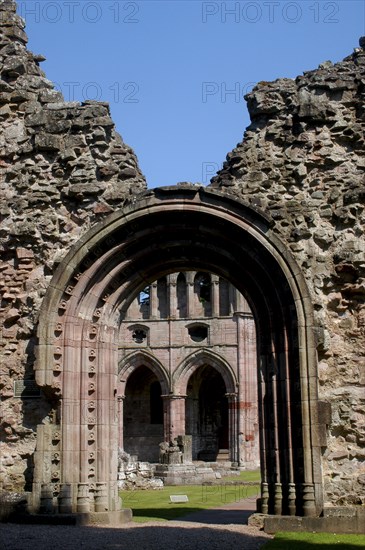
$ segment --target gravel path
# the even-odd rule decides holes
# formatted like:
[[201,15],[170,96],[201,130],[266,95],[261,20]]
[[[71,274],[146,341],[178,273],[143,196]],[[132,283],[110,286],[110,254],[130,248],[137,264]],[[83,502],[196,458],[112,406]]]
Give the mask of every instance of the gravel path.
[[60,526],[30,525],[4,524],[0,525],[0,545],[3,550],[76,550],[81,547],[87,550],[181,550],[256,550],[272,537],[252,527],[245,525],[217,525],[176,521],[170,521],[165,523],[157,522],[150,522],[143,524],[131,524],[121,528]]
[[257,550],[272,537],[256,528],[243,524],[254,506],[246,500],[223,506],[222,508],[198,512],[177,520],[164,522],[132,523],[117,528],[104,526],[87,527],[34,525],[0,524],[0,549],[5,550],[77,550],[81,548],[88,550],[221,550]]

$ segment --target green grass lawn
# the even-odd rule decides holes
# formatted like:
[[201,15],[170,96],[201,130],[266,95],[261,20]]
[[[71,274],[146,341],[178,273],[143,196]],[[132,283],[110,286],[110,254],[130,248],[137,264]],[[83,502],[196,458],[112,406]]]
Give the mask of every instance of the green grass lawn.
[[[153,520],[171,520],[193,512],[197,512],[205,509],[219,507],[227,503],[234,502],[243,498],[251,498],[256,499],[259,493],[259,484],[253,486],[235,485],[229,484],[229,481],[260,481],[260,476],[259,472],[253,472],[243,472],[238,476],[231,476],[228,478],[224,478],[222,485],[172,486],[167,486],[160,490],[151,490],[123,491],[120,493],[123,501],[123,507],[131,508],[133,512],[133,520],[137,522],[143,522]],[[176,504],[170,502],[170,495],[188,495],[189,502]]]
[[258,470],[255,470],[251,471],[241,471],[239,475],[236,475],[226,476],[221,480],[224,481],[243,481],[250,482],[257,481],[259,484],[261,480],[260,471]]
[[296,533],[288,532],[282,533],[280,532],[275,535],[274,539],[269,542],[262,547],[262,550],[314,550],[316,549],[329,550],[333,548],[340,550],[357,550],[365,547],[365,535],[353,535],[321,533]]

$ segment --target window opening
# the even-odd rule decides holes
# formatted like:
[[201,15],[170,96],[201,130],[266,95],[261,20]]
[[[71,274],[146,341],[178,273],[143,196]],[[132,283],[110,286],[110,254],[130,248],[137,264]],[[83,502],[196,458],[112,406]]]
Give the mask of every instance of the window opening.
[[133,331],[132,336],[133,340],[137,343],[144,343],[142,342],[146,339],[147,335],[146,331],[142,329],[137,329]]
[[211,280],[209,275],[207,274],[199,274],[197,277],[196,281],[198,286],[198,291],[199,301],[203,303],[212,301],[211,300]]
[[188,330],[189,335],[191,339],[195,342],[201,342],[207,339],[208,333],[208,326],[199,325],[197,326],[189,327]]
[[146,286],[139,294],[138,296],[138,300],[140,305],[149,305],[150,301],[150,286]]

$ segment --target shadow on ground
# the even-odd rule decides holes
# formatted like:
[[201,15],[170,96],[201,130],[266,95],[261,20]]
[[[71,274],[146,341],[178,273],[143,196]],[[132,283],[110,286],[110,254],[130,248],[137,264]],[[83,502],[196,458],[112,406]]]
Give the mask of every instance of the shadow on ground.
[[133,518],[138,521],[139,517],[149,517],[158,518],[162,520],[175,520],[196,523],[223,525],[228,525],[232,524],[239,525],[247,525],[248,518],[253,513],[253,509],[226,510],[228,509],[211,509],[191,508],[185,507],[178,510],[158,509],[151,511],[151,509],[133,509]]
[[252,509],[248,510],[242,509],[238,510],[213,509],[209,510],[204,510],[193,513],[189,513],[182,517],[176,518],[180,521],[195,522],[207,524],[224,525],[228,525],[232,524],[239,525],[247,525],[249,516],[253,513]]
[[234,530],[196,526],[189,524],[185,527],[165,523],[160,526],[140,525],[132,527],[115,528],[25,525],[5,524],[0,525],[0,539],[4,550],[55,550],[63,550],[67,548],[84,548],[88,550],[188,550],[230,550],[237,548],[248,550],[255,550],[261,547],[269,539],[263,534],[254,535],[235,532]]

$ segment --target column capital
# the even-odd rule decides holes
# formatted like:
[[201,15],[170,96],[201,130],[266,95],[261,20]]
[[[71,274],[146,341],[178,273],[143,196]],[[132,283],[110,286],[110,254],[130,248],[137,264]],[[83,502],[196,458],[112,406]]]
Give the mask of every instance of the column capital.
[[173,273],[168,275],[167,276],[167,284],[170,285],[176,286],[177,283],[178,273]]
[[238,395],[239,394],[235,392],[233,393],[227,393],[226,392],[225,397],[227,397],[227,398],[232,400],[237,399]]
[[197,272],[195,271],[187,271],[189,272],[185,272],[185,276],[186,282],[187,284],[192,285],[194,284],[195,276]]

